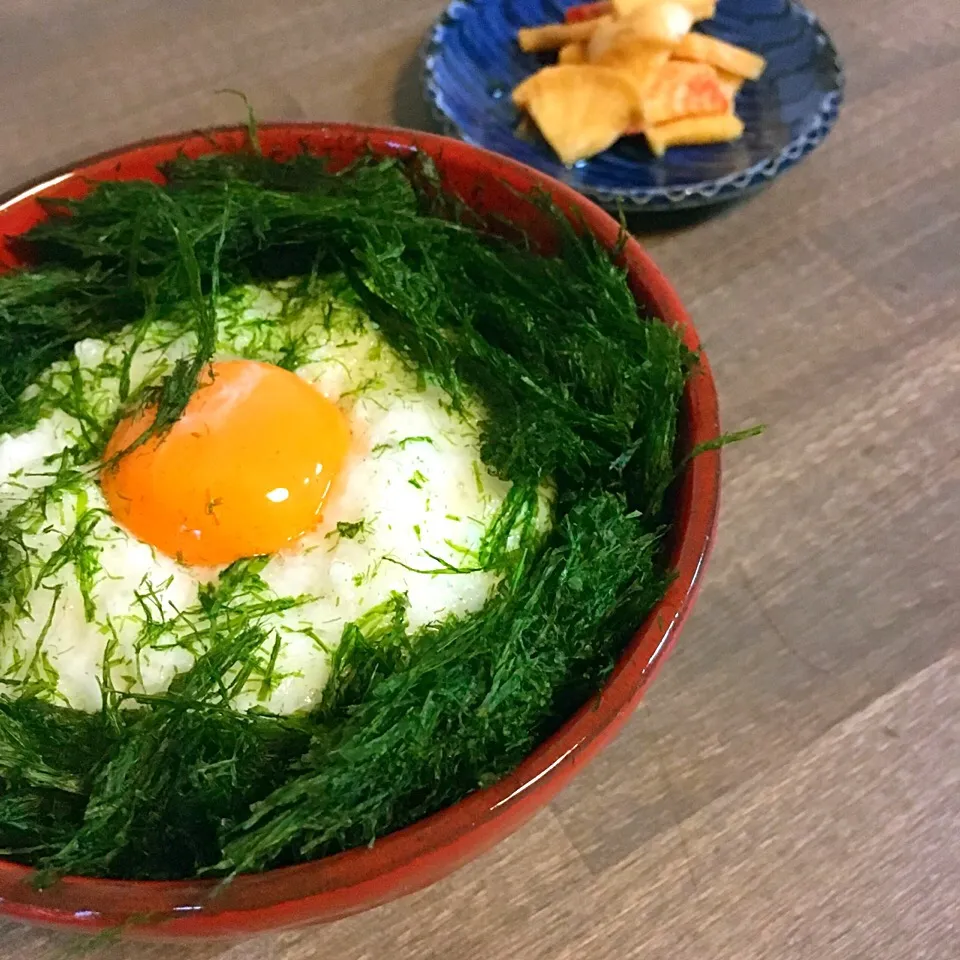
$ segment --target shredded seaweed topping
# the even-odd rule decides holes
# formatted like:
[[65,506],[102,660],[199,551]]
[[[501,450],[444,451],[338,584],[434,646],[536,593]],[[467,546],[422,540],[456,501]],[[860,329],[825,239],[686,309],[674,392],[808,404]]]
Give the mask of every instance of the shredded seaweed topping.
[[[598,689],[630,634],[661,596],[669,579],[660,544],[670,519],[664,496],[674,475],[680,397],[696,362],[672,328],[639,316],[621,267],[594,241],[554,213],[560,244],[550,257],[489,233],[459,214],[427,162],[366,159],[338,173],[304,153],[282,163],[254,151],[171,162],[163,185],[139,181],[101,184],[82,201],[50,203],[50,216],[22,241],[33,267],[0,277],[0,432],[20,432],[36,422],[39,401],[22,392],[81,338],[100,336],[149,316],[194,331],[197,347],[144,395],[130,389],[129,360],[118,373],[128,404],[152,402],[159,411],[152,432],[164,431],[182,412],[215,348],[215,302],[237,285],[301,277],[296,296],[310,297],[311,278],[322,278],[371,318],[412,369],[444,388],[455,411],[476,395],[483,402],[482,457],[488,468],[514,485],[479,552],[462,566],[501,569],[505,578],[481,612],[409,631],[405,597],[397,596],[344,629],[321,704],[292,718],[231,708],[231,696],[254,675],[269,692],[282,636],[268,636],[258,616],[274,603],[261,592],[257,559],[236,565],[202,596],[202,610],[174,624],[151,621],[150,591],[143,594],[145,645],[181,628],[196,640],[197,660],[163,695],[132,697],[113,689],[109,654],[105,659],[102,711],[90,715],[44,702],[24,683],[0,695],[0,850],[38,868],[45,883],[65,874],[160,879],[256,871],[366,844],[500,778]],[[81,591],[96,573],[88,535],[97,517],[80,522],[68,548],[39,569],[24,545],[23,526],[36,503],[0,516],[0,617],[11,620],[49,564],[75,563]],[[99,456],[112,425],[92,416],[81,444],[61,465],[64,484]],[[536,537],[537,489],[546,481],[554,492],[554,527],[544,539]],[[337,525],[338,537],[362,538],[364,519]],[[291,341],[286,362],[295,367],[298,347]],[[448,563],[430,575],[462,571]]]

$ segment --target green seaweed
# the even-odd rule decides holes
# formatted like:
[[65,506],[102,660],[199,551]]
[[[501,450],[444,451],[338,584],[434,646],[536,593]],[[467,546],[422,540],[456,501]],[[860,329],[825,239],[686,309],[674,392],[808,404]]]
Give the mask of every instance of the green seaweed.
[[[428,162],[366,158],[339,173],[305,153],[282,162],[252,152],[177,159],[165,168],[167,183],[103,183],[84,200],[50,203],[50,216],[22,240],[32,268],[0,276],[0,431],[26,430],[38,412],[21,391],[83,336],[100,336],[150,315],[195,331],[197,350],[150,392],[128,401],[157,405],[156,435],[180,416],[215,348],[215,300],[234,286],[296,277],[323,278],[370,317],[410,367],[445,390],[455,411],[476,397],[483,401],[482,456],[488,468],[514,486],[479,550],[478,565],[503,571],[504,580],[481,612],[410,631],[400,595],[347,627],[332,654],[332,676],[318,707],[294,718],[234,710],[229,701],[251,678],[272,685],[280,639],[264,630],[258,618],[281,603],[261,590],[259,558],[235,565],[203,596],[201,614],[169,623],[151,620],[150,589],[143,590],[144,646],[179,630],[195,642],[197,662],[161,696],[130,697],[113,690],[105,664],[103,710],[91,715],[40,703],[12,686],[0,705],[0,848],[40,868],[43,883],[65,874],[154,879],[260,870],[366,844],[503,776],[600,687],[632,631],[662,595],[669,578],[660,544],[670,518],[664,495],[673,477],[680,399],[697,361],[673,329],[640,316],[617,260],[554,211],[560,247],[549,257],[485,231],[444,194]],[[25,598],[23,571],[29,565],[16,510],[0,518],[0,605],[10,618]],[[554,528],[542,539],[535,531],[538,487],[546,481],[554,491]],[[102,424],[91,424],[82,461],[103,444]],[[82,563],[83,535],[60,560]],[[462,571],[440,561],[432,575]],[[345,523],[339,536],[357,536],[362,529]]]

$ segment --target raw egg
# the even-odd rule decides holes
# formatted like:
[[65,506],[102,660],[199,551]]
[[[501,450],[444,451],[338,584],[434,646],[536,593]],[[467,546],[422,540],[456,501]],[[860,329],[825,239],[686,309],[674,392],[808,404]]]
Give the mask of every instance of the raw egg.
[[156,407],[149,407],[119,422],[105,450],[100,482],[114,518],[138,538],[186,564],[208,566],[228,564],[242,558],[272,553],[296,540],[319,523],[324,502],[346,456],[350,440],[349,426],[339,408],[303,379],[279,367],[249,360],[225,360],[209,364],[182,417],[168,430],[133,447],[156,418]]
[[[496,524],[499,540],[511,483],[491,473],[481,455],[484,407],[469,396],[455,409],[441,386],[413,369],[354,302],[319,284],[306,302],[283,282],[275,286],[235,289],[219,303],[216,352],[182,418],[169,429],[137,442],[157,419],[147,400],[135,413],[123,407],[118,369],[128,369],[130,390],[147,397],[196,346],[189,334],[176,339],[173,319],[153,320],[76,344],[72,358],[55,361],[29,389],[41,412],[34,429],[0,436],[0,520],[9,522],[16,507],[30,589],[0,630],[0,677],[32,684],[39,675],[57,680],[40,696],[84,711],[102,711],[105,679],[117,691],[159,696],[193,664],[210,636],[209,591],[225,586],[232,616],[263,631],[263,644],[231,677],[252,671],[230,700],[235,710],[264,709],[282,715],[316,706],[331,675],[333,658],[349,624],[374,625],[403,614],[410,638],[427,625],[480,611],[503,577],[500,568],[479,569],[483,543]],[[102,460],[87,470],[89,423],[117,424]],[[238,592],[222,577],[223,565],[248,555],[264,555],[255,578],[237,577]],[[537,506],[537,528],[546,531],[552,522],[552,493],[545,484]],[[278,365],[297,357],[294,373]]]

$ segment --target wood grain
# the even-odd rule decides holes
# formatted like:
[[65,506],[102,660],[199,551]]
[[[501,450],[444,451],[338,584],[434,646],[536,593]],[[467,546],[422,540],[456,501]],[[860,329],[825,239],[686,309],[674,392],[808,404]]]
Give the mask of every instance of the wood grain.
[[[717,375],[726,427],[764,420],[767,436],[728,452],[720,542],[702,599],[673,659],[620,739],[524,831],[435,888],[341,924],[235,944],[203,944],[176,951],[187,960],[438,958],[662,957],[721,960],[957,960],[960,956],[960,682],[958,570],[960,519],[960,23],[955,0],[867,0],[814,2],[847,62],[850,95],[839,125],[823,149],[755,200],[689,228],[636,227],[695,315]],[[216,89],[242,86],[261,116],[425,124],[413,54],[441,1],[190,0],[6,0],[0,21],[1,189],[60,164],[128,140],[238,118],[237,105]],[[0,960],[50,960],[68,955],[70,940],[59,934],[0,924]],[[167,946],[119,944],[98,951],[105,960],[166,957]]]

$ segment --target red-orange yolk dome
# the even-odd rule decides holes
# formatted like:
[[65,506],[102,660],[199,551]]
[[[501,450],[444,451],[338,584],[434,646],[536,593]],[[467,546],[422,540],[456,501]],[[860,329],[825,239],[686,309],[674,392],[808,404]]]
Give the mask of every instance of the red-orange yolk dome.
[[170,429],[117,459],[152,425],[157,411],[151,407],[120,422],[106,447],[100,482],[114,517],[139,539],[190,565],[221,565],[243,558],[275,552],[313,528],[320,519],[324,501],[343,464],[350,441],[350,431],[341,410],[295,374],[271,365],[243,359],[210,363],[180,419]]

